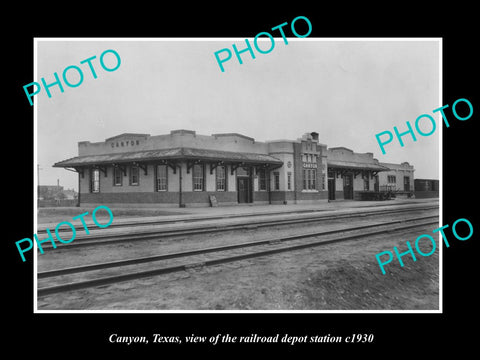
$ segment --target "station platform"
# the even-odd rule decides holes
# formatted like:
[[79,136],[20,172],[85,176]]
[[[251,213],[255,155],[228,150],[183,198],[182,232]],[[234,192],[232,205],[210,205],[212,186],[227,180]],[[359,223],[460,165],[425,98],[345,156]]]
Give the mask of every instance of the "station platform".
[[[439,198],[431,198],[427,199],[398,199],[382,201],[365,201],[343,200],[332,201],[327,203],[305,204],[267,205],[245,204],[228,206],[208,207],[191,207],[153,208],[111,207],[107,205],[112,211],[115,223],[130,223],[160,220],[184,220],[217,217],[225,218],[237,216],[250,216],[270,214],[278,214],[320,212],[330,213],[335,212],[354,212],[362,209],[398,207],[412,205],[439,204]],[[91,207],[39,208],[37,224],[39,228],[54,228],[58,222],[68,221],[73,217],[88,211],[90,215],[97,206],[93,205]],[[94,224],[89,214],[85,218],[86,224]],[[108,216],[105,210],[99,210],[98,215]]]

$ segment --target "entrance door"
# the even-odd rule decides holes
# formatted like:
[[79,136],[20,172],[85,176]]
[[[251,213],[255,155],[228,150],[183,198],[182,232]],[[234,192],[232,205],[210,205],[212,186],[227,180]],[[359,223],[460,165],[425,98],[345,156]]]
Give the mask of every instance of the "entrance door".
[[335,179],[329,178],[328,181],[328,199],[331,200],[335,200],[335,190],[336,192],[335,185]]
[[241,203],[246,203],[250,202],[250,189],[249,178],[247,177],[239,177],[237,178],[238,202]]
[[374,178],[374,190],[375,192],[379,192],[379,178],[377,174]]
[[353,199],[353,186],[352,175],[350,174],[348,175],[344,175],[344,199]]
[[404,178],[404,191],[410,191],[410,177],[406,176]]

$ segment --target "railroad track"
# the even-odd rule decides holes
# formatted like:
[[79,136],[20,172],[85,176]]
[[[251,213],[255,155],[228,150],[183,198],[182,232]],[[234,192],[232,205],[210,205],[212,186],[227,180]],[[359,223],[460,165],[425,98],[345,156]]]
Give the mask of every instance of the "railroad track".
[[[320,213],[329,210],[324,208],[322,209],[307,209],[291,211],[263,212],[259,212],[240,214],[231,214],[212,216],[207,216],[193,217],[185,216],[185,219],[181,219],[177,218],[173,219],[158,219],[130,222],[132,221],[118,222],[113,222],[108,229],[124,227],[132,227],[150,225],[162,225],[197,222],[204,221],[241,218],[264,216],[276,216],[296,214]],[[416,206],[413,206],[409,203],[394,204],[397,206],[408,206],[408,209],[415,209]],[[37,228],[37,235],[46,234],[45,228]],[[358,208],[378,207],[377,206],[367,205],[365,206],[359,206],[355,208]],[[439,208],[438,202],[436,205],[429,205],[429,208]],[[59,232],[68,231],[66,228],[60,228]],[[392,211],[390,210],[376,210],[379,211]],[[88,224],[88,226],[94,226],[94,224]],[[420,203],[419,207],[423,208]],[[394,206],[394,205],[384,205],[387,206]],[[405,211],[407,209],[401,209]]]
[[[38,296],[44,296],[52,294],[110,284],[148,277],[184,271],[270,255],[285,252],[316,247],[323,245],[395,232],[434,224],[438,224],[438,215],[428,216],[397,220],[326,231],[319,231],[288,236],[233,244],[160,255],[80,266],[41,272],[37,274],[39,281],[43,279],[97,271],[105,269],[116,269],[132,265],[146,264],[171,259],[183,259],[198,256],[207,256],[207,259],[196,260],[168,266],[144,270],[136,270],[128,269],[123,273],[105,276],[101,274],[94,278],[38,288]],[[228,256],[208,258],[207,254],[216,254],[225,252],[234,252]],[[259,251],[250,252],[244,251],[254,247],[262,247]],[[286,242],[290,242],[289,246],[281,246]],[[341,234],[347,232],[355,232],[349,235]],[[332,238],[327,237],[332,235],[337,235]],[[398,225],[393,229],[391,225]],[[234,251],[241,251],[240,255]],[[309,241],[304,239],[314,239]],[[363,233],[354,233],[360,231]]]
[[[292,225],[320,221],[336,220],[369,216],[399,214],[407,212],[431,210],[438,209],[438,206],[423,206],[421,207],[409,207],[405,209],[378,210],[352,213],[336,214],[319,214],[297,218],[262,219],[258,220],[250,220],[247,222],[224,224],[209,224],[197,226],[170,229],[160,228],[138,231],[134,233],[130,232],[124,233],[109,233],[104,230],[99,234],[91,234],[87,236],[77,237],[70,243],[59,246],[56,250],[78,247],[106,245],[124,242],[175,237],[219,232],[241,230],[252,230],[263,227]],[[49,243],[41,246],[45,250],[54,248]]]

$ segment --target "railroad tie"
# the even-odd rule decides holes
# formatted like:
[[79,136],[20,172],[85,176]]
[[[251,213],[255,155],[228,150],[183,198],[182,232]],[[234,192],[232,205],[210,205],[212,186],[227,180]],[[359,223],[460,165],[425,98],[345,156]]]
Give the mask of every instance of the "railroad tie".
[[188,264],[184,265],[185,271],[187,271],[192,270],[190,271],[200,270],[206,266],[205,262],[200,262],[196,263]]
[[274,240],[270,240],[268,243],[269,245],[273,245],[280,244],[281,242],[281,240],[279,239],[272,239]]

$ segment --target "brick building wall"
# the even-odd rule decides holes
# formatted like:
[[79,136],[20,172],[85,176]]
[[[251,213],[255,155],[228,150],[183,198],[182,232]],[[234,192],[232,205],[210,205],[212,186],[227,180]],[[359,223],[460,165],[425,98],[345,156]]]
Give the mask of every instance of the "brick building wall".
[[[326,147],[325,145],[319,144],[315,141],[303,140],[294,144],[294,166],[295,190],[294,197],[297,203],[305,203],[326,200],[328,200],[328,193],[327,170],[326,157],[325,153]],[[316,175],[315,188],[312,190],[304,189],[304,182],[303,173],[304,167],[303,154],[307,154],[316,154]]]
[[[400,164],[384,163],[380,163],[381,165],[386,167],[391,170],[378,173],[379,181],[379,185],[382,186],[388,185],[389,186],[395,186],[396,190],[401,191],[414,191],[414,167],[407,162],[404,162]],[[406,189],[405,184],[405,178],[408,178],[409,188],[410,189]],[[393,179],[392,178],[393,176],[395,181],[388,181]]]
[[[87,141],[79,142],[79,157],[92,157],[83,168],[84,175],[79,177],[81,203],[108,203],[172,205],[181,203],[191,206],[196,205],[209,206],[209,195],[215,195],[218,204],[237,204],[240,196],[245,203],[245,198],[239,195],[237,187],[240,168],[231,173],[232,165],[226,165],[226,187],[224,191],[217,189],[216,176],[218,168],[211,171],[211,164],[222,158],[220,151],[227,155],[225,162],[247,167],[254,162],[258,168],[265,166],[271,166],[276,168],[267,171],[265,190],[260,190],[258,173],[256,171],[249,175],[248,196],[247,202],[262,203],[302,203],[324,201],[328,201],[328,168],[336,169],[329,164],[330,160],[337,162],[337,170],[346,176],[352,175],[353,198],[358,198],[358,192],[366,191],[364,177],[369,176],[368,190],[373,191],[375,182],[371,171],[365,171],[380,163],[369,153],[357,153],[342,147],[327,149],[326,145],[318,143],[318,133],[307,133],[297,140],[282,140],[267,142],[257,142],[252,138],[238,134],[214,134],[210,136],[198,135],[195,131],[183,130],[175,130],[166,135],[151,136],[147,134],[123,134],[107,139],[103,142],[92,143]],[[156,159],[174,159],[180,164],[175,173],[171,167],[167,167],[167,191],[156,191],[156,166],[151,163]],[[392,169],[391,174],[396,173],[396,189],[404,189],[405,176],[409,177],[410,189],[413,190],[413,167],[406,163],[400,164],[384,164]],[[204,168],[203,191],[194,191],[193,168],[187,172],[187,161],[193,161],[201,158]],[[99,174],[99,193],[91,193],[91,180],[89,164],[108,163],[100,159],[110,159],[107,166],[101,167]],[[131,163],[136,157],[146,166],[146,170],[139,168],[137,185],[130,183]],[[114,185],[114,166],[115,160],[126,163],[121,186]],[[335,186],[335,199],[344,199],[344,177],[337,173],[334,180]],[[379,184],[387,183],[389,172],[378,172]],[[241,187],[245,186],[245,180],[241,180]],[[246,158],[250,161],[242,162],[242,157]],[[278,174],[277,181],[274,174]]]

